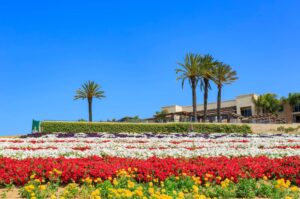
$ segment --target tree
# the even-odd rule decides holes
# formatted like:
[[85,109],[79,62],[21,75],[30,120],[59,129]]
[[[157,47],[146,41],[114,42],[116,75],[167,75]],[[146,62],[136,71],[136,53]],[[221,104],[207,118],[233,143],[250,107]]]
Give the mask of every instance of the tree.
[[218,89],[217,104],[217,118],[218,122],[221,122],[221,101],[222,89],[224,85],[228,85],[232,83],[238,79],[236,71],[232,70],[232,68],[228,65],[225,64],[221,62],[218,62],[212,70],[212,79],[213,81],[216,85]]
[[105,98],[104,93],[105,92],[101,90],[101,86],[96,83],[93,81],[89,81],[85,83],[77,90],[76,91],[76,95],[74,96],[74,100],[81,99],[87,99],[88,103],[89,117],[89,121],[92,122],[92,104],[93,98],[100,99]]
[[166,121],[166,117],[168,113],[168,111],[167,110],[163,110],[161,111],[157,111],[154,116],[159,122],[163,122]]
[[287,98],[284,98],[283,96],[282,101],[286,103],[288,103],[291,107],[295,107],[293,106],[300,104],[300,93],[289,93]]
[[129,117],[131,116],[126,116],[117,121],[120,122],[126,122],[131,123],[129,122],[133,123],[136,123],[141,122],[141,118],[140,120],[139,116]]
[[207,108],[208,94],[208,90],[211,89],[210,82],[209,82],[212,78],[212,70],[216,64],[217,63],[211,55],[207,54],[205,55],[200,57],[198,67],[198,78],[201,80],[200,89],[204,91],[204,108],[203,121],[205,122],[207,118]]
[[184,86],[184,84],[187,79],[192,89],[192,93],[193,113],[193,121],[196,122],[197,120],[197,105],[196,88],[198,83],[199,65],[198,67],[200,60],[201,57],[199,55],[191,53],[190,53],[186,55],[183,63],[178,63],[179,66],[181,66],[181,68],[177,68],[176,71],[177,76],[177,80],[182,80],[182,89]]
[[269,113],[273,114],[277,113],[280,108],[281,104],[280,100],[278,99],[276,94],[271,93],[268,93],[261,95],[256,99],[255,98],[253,99],[256,109],[256,111],[260,114],[269,114]]

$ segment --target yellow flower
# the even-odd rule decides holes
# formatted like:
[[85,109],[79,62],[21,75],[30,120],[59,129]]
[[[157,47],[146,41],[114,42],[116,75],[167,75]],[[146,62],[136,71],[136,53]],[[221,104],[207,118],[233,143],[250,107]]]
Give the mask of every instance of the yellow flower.
[[99,189],[97,189],[93,191],[91,195],[93,196],[97,196],[101,194],[100,193]]
[[230,182],[231,182],[227,177],[225,180],[221,182],[221,187],[224,188],[228,187]]
[[135,194],[140,197],[143,196],[143,191],[139,190],[135,190]]
[[40,190],[46,190],[46,186],[45,185],[41,185],[39,186]]
[[297,192],[299,190],[297,186],[292,186],[291,189],[292,192]]
[[184,197],[184,193],[183,192],[179,192],[178,194],[178,198],[181,199],[185,198]]
[[195,195],[194,199],[206,199],[208,198],[204,195],[197,195],[199,194]]
[[30,179],[34,179],[35,178],[35,174],[32,174],[30,177]]
[[288,196],[286,196],[285,199],[294,199],[292,197]]
[[154,188],[149,188],[148,191],[150,195],[153,195],[154,193]]
[[134,188],[135,184],[135,183],[129,180],[127,181],[128,187],[129,188],[131,188],[129,189]]
[[196,185],[193,185],[192,188],[194,193],[198,193],[199,189]]
[[275,187],[279,189],[286,189],[290,187],[291,183],[289,180],[284,181],[286,180],[282,178],[280,180],[279,178],[276,182],[276,183]]
[[268,179],[268,177],[267,176],[263,176],[263,180],[267,181]]
[[113,183],[116,187],[118,184],[118,180],[115,178],[114,177]]
[[53,195],[51,195],[50,199],[56,199],[56,197],[53,193]]
[[125,197],[130,198],[134,195],[133,194],[130,190],[125,190],[125,194],[124,192]]

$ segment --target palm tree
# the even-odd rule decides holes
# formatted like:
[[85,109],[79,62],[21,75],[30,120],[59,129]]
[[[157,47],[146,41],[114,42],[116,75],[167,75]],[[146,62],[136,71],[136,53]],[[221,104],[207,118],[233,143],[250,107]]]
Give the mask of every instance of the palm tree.
[[186,55],[183,63],[178,63],[179,67],[180,65],[182,67],[177,69],[176,68],[177,80],[182,80],[182,89],[184,86],[184,84],[187,79],[192,89],[192,93],[193,113],[193,121],[197,122],[197,106],[196,93],[196,89],[198,82],[198,75],[200,56],[196,54],[190,53]]
[[96,83],[93,81],[88,81],[82,85],[82,87],[77,90],[76,91],[76,95],[74,96],[74,100],[81,99],[87,99],[88,103],[89,117],[89,121],[92,122],[92,104],[93,98],[95,98],[100,99],[105,98],[104,93],[105,92],[101,90],[101,86]]
[[280,108],[281,104],[280,100],[278,98],[277,100],[277,95],[272,93],[268,93],[261,95],[256,99],[255,98],[253,99],[256,109],[258,113],[267,114],[271,113],[272,114],[276,114]]
[[282,98],[282,101],[287,103],[292,107],[296,106],[294,105],[300,104],[300,93],[289,93],[287,98]]
[[203,120],[205,123],[207,116],[207,108],[208,94],[208,90],[211,89],[210,82],[209,82],[212,78],[212,70],[213,68],[216,64],[216,62],[212,56],[208,54],[205,55],[200,57],[199,63],[198,66],[198,77],[201,81],[200,88],[202,90],[204,90],[204,109]]
[[218,122],[221,122],[221,101],[222,89],[224,85],[228,85],[232,83],[238,79],[236,71],[232,70],[232,68],[228,65],[225,64],[221,62],[218,62],[214,68],[212,70],[212,79],[216,85],[218,89],[217,104],[217,118]]

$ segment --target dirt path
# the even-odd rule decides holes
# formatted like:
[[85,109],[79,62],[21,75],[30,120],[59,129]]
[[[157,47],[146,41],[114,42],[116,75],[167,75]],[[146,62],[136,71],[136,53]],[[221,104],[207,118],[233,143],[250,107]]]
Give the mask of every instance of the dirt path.
[[20,190],[17,188],[12,188],[12,189],[8,191],[8,189],[0,189],[0,198],[13,199],[20,199],[21,197],[20,198],[18,191]]

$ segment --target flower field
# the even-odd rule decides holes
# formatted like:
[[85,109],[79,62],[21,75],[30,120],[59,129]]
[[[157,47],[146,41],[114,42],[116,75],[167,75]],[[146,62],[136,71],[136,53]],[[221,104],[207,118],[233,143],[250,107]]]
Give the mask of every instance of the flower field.
[[194,198],[300,198],[300,192],[300,135],[278,135],[266,134],[262,135],[250,134],[246,135],[234,134],[129,134],[122,133],[114,134],[66,134],[62,133],[45,135],[37,134],[29,135],[22,138],[0,138],[0,186],[10,188],[14,186],[19,187],[19,195],[25,198],[58,198],[62,199],[75,198]]

